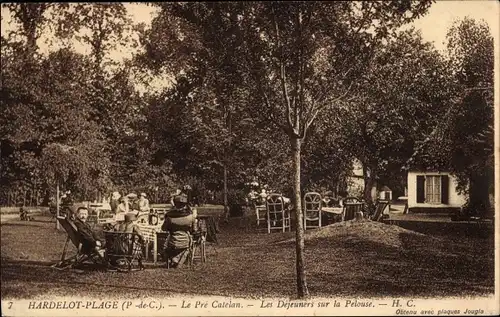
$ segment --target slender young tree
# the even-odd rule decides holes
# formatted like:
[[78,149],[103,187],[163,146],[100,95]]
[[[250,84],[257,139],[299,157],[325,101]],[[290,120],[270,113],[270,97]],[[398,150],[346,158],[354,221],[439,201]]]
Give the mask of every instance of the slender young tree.
[[[296,257],[297,289],[299,297],[308,296],[304,260],[304,233],[302,219],[300,176],[301,172],[301,147],[310,127],[326,108],[339,106],[340,102],[351,96],[354,80],[363,70],[378,44],[400,26],[411,21],[426,12],[432,1],[383,1],[379,2],[260,2],[238,3],[190,3],[160,4],[164,13],[152,27],[152,31],[167,25],[162,32],[153,32],[155,41],[146,42],[146,48],[160,56],[162,61],[176,57],[182,68],[192,65],[193,61],[202,60],[210,65],[211,70],[224,70],[225,74],[238,73],[244,75],[238,86],[248,91],[249,98],[242,110],[260,119],[256,129],[271,126],[286,136],[290,145],[293,162],[294,178],[293,182],[296,226]],[[239,61],[222,64],[212,57],[214,52],[224,57],[237,56]],[[214,32],[210,25],[218,28],[221,24],[229,26],[223,31]],[[153,58],[150,64],[158,66],[157,58]]]

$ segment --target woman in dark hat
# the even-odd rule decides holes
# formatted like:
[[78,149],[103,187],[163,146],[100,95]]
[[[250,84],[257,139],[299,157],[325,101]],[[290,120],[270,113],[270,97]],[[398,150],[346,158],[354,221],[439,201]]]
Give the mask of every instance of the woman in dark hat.
[[168,232],[169,234],[164,246],[164,252],[168,267],[181,267],[187,259],[192,241],[191,233],[196,226],[196,218],[189,206],[187,197],[184,193],[174,197],[174,205],[171,211],[169,211],[162,226],[162,230]]

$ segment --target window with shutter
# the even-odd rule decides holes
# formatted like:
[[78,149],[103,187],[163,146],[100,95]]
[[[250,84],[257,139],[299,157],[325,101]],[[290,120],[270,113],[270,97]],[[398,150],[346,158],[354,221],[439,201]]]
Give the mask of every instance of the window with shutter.
[[444,204],[448,204],[449,202],[449,177],[448,175],[445,175],[441,176],[441,203]]

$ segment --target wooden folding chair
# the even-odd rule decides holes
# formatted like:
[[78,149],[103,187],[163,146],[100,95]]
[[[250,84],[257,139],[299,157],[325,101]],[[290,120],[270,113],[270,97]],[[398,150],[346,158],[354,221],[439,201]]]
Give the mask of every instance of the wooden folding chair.
[[320,194],[316,192],[309,192],[304,195],[304,230],[307,230],[308,226],[308,222],[311,223],[308,228],[320,228],[322,220],[322,214],[321,210],[322,206],[322,199]]
[[[110,231],[104,231],[106,242],[106,256],[109,263],[119,271],[128,272],[142,270],[145,268],[142,262],[144,246],[144,242],[137,233],[116,232]],[[120,261],[124,261],[124,266],[116,265]],[[137,261],[137,267],[135,264]]]
[[282,230],[282,232],[285,232],[287,228],[291,231],[290,219],[290,215],[289,211],[285,209],[284,200],[281,194],[272,193],[267,197],[266,201],[267,217],[268,233],[271,233],[271,230]]
[[[83,244],[84,240],[78,231],[76,226],[70,219],[65,216],[56,217],[57,220],[67,233],[67,238],[64,245],[60,261],[52,265],[53,268],[62,269],[73,268],[86,262],[91,262],[95,264],[103,264],[99,255],[95,250],[92,250],[87,253],[84,252],[83,248]],[[77,250],[76,254],[68,258],[66,258],[67,247],[70,240]]]
[[379,200],[377,203],[375,211],[372,217],[371,216],[371,220],[376,221],[380,221],[382,220],[384,215],[384,211],[389,205],[389,201]]
[[362,215],[363,203],[361,202],[345,202],[343,205],[342,221],[347,221],[355,219],[357,214],[361,213]]

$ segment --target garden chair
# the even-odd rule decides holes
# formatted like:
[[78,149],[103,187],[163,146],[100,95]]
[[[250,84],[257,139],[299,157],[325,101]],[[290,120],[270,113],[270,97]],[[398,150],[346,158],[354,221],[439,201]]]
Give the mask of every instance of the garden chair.
[[[166,267],[170,269],[170,259],[166,258],[165,249],[166,242],[169,237],[169,233],[161,231],[162,232],[155,232],[156,236],[156,246],[153,251],[160,255],[160,258],[166,263]],[[191,267],[194,259],[194,253],[193,251],[195,243],[192,235],[191,240],[188,250],[187,257],[187,263],[189,267]],[[201,243],[200,236],[196,236],[197,243]],[[160,250],[157,250],[159,246]],[[203,253],[205,250],[203,247]],[[156,264],[156,259],[154,263]]]
[[383,218],[384,214],[384,210],[389,206],[389,202],[384,200],[379,200],[377,203],[375,211],[372,217],[371,216],[371,220],[376,221],[381,221]]
[[322,210],[321,212],[322,204],[322,198],[320,194],[316,192],[309,192],[304,195],[304,230],[307,230],[309,222],[310,223],[309,228],[317,228],[321,227],[322,217]]
[[[208,228],[206,223],[204,219],[200,219],[198,223],[198,230],[192,234],[192,242],[188,251],[188,264],[191,268],[195,260],[199,259],[203,263],[205,263],[207,259],[206,250],[208,232]],[[168,238],[168,232],[156,232],[156,246],[153,251],[158,255],[158,252],[166,263],[168,269],[170,263],[168,259],[164,258],[164,249],[165,243]],[[161,250],[158,250],[158,246],[160,246]]]
[[[208,230],[207,224],[205,219],[198,219],[198,226],[197,230],[193,234],[193,244],[190,253],[190,265],[192,265],[195,259],[200,259],[202,263],[206,263],[206,245]],[[199,254],[197,256],[197,250]]]
[[264,222],[267,216],[267,209],[266,205],[259,205],[255,204],[254,206],[256,217],[257,227],[259,227],[262,220],[263,223]]
[[[57,216],[57,220],[67,233],[67,238],[64,245],[60,261],[51,266],[54,268],[61,269],[73,268],[77,266],[85,263],[90,262],[94,264],[100,264],[104,265],[106,263],[102,263],[101,258],[95,250],[91,250],[86,253],[83,249],[83,239],[78,231],[76,226],[68,217],[64,216]],[[67,247],[69,243],[70,240],[77,250],[76,254],[68,258],[66,258]]]
[[364,204],[361,202],[345,202],[343,205],[342,221],[347,221],[355,219],[358,214],[362,215],[362,211]]
[[268,233],[271,233],[272,230],[282,230],[282,232],[285,232],[287,228],[291,231],[290,219],[290,215],[289,211],[285,209],[284,200],[281,194],[272,193],[267,197],[266,201],[267,217]]
[[[136,232],[132,233],[108,231],[104,231],[106,242],[106,256],[109,263],[119,271],[128,272],[142,270],[145,268],[142,261],[144,246],[144,242]],[[124,265],[115,265],[121,261],[122,261]]]

